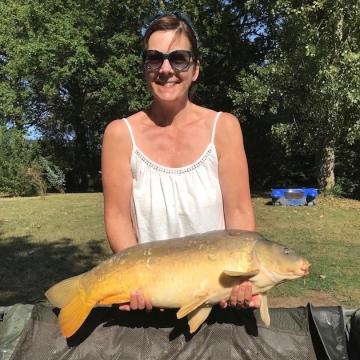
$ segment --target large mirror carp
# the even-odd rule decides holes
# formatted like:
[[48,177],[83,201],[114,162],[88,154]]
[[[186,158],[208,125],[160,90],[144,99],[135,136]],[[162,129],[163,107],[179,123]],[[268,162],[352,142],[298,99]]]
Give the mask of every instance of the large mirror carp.
[[256,232],[236,230],[220,230],[173,239],[141,244],[126,249],[114,255],[86,273],[61,281],[46,292],[46,296],[53,305],[61,309],[59,316],[59,324],[63,335],[67,338],[73,335],[80,327],[94,306],[127,303],[130,299],[130,292],[134,290],[142,290],[146,299],[151,299],[153,306],[161,308],[178,308],[177,318],[187,316],[191,334],[195,332],[208,316],[213,306],[223,299],[229,299],[232,287],[237,286],[242,279],[249,279],[253,285],[253,294],[259,294],[261,299],[260,315],[267,327],[270,323],[266,292],[277,284],[308,275],[310,263],[288,247],[266,239]]

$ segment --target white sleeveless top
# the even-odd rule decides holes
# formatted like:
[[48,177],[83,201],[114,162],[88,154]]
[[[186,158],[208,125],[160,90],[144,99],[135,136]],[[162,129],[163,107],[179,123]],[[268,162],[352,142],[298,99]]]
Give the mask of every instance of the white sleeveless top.
[[223,202],[218,175],[218,160],[214,141],[216,125],[220,112],[215,117],[212,133],[211,141],[200,158],[188,166],[177,168],[170,168],[157,164],[147,157],[137,146],[129,123],[126,118],[123,119],[128,127],[133,146],[130,164],[133,176],[133,185],[131,211],[132,219],[139,244],[157,240],[162,240],[215,230],[225,230],[225,225],[223,209]]

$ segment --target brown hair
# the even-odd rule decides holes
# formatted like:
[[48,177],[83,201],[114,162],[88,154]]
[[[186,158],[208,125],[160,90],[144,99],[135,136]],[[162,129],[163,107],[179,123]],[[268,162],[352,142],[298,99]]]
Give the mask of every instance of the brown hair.
[[150,37],[154,32],[159,31],[176,30],[176,35],[179,36],[183,34],[187,37],[190,43],[192,54],[193,52],[193,59],[195,62],[199,59],[199,55],[198,44],[197,38],[192,28],[182,19],[175,14],[166,14],[157,18],[152,22],[150,24],[145,33],[143,37],[143,49],[147,51],[148,42]]

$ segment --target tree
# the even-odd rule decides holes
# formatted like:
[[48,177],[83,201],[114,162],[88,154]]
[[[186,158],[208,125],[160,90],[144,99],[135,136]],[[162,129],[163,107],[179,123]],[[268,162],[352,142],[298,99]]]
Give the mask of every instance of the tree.
[[144,87],[139,69],[140,33],[139,23],[141,23],[149,8],[145,1],[120,2],[111,0],[99,1],[56,0],[49,2],[26,0],[19,2],[12,0],[5,0],[1,5],[3,22],[0,26],[0,48],[2,48],[0,70],[1,88],[0,111],[2,123],[11,124],[20,128],[32,126],[43,136],[42,145],[46,145],[48,151],[56,151],[59,160],[66,165],[66,169],[74,174],[78,188],[86,190],[88,186],[88,181],[100,168],[100,153],[101,139],[104,128],[108,122],[146,105],[149,97]]
[[75,185],[67,184],[68,189],[77,188],[88,189],[90,178],[96,178],[100,165],[100,150],[102,133],[107,122],[145,107],[150,99],[140,68],[140,30],[146,19],[159,8],[166,10],[181,9],[193,19],[201,39],[202,71],[196,90],[195,101],[201,105],[224,111],[231,111],[232,102],[227,93],[231,84],[236,85],[235,74],[248,65],[258,53],[259,41],[256,45],[248,40],[252,33],[257,29],[249,9],[245,7],[245,1],[230,2],[215,0],[190,0],[185,4],[181,1],[161,1],[150,3],[143,0],[118,2],[112,0],[98,1],[56,0],[44,3],[38,0],[25,0],[21,2],[6,0],[1,5],[3,20],[0,26],[0,47],[2,51],[0,58],[0,85],[3,96],[0,100],[0,114],[3,124],[11,123],[19,128],[34,126],[43,137],[39,140],[46,157],[55,156],[58,164],[73,176]]
[[[251,73],[242,72],[238,79],[243,90],[231,93],[237,108],[244,106],[257,116],[273,114],[274,123],[271,131],[284,142],[285,149],[292,149],[295,145],[307,149],[316,158],[316,175],[320,189],[331,189],[335,184],[335,157],[337,146],[360,137],[359,127],[360,75],[359,59],[360,39],[359,27],[360,23],[360,4],[356,1],[337,1],[333,0],[313,1],[292,1],[280,0],[272,3],[272,21],[268,23],[266,29],[273,34],[274,49],[266,55],[265,61],[261,64],[254,64],[251,68]],[[270,6],[267,2],[255,1],[264,6]]]

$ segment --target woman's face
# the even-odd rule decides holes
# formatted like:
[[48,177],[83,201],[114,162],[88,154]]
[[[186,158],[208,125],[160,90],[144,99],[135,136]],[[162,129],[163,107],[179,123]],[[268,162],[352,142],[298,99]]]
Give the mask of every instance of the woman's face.
[[[179,71],[172,68],[168,59],[165,59],[160,68],[156,70],[148,70],[144,64],[144,71],[146,80],[155,100],[170,102],[176,102],[185,98],[188,99],[188,93],[191,83],[197,79],[199,72],[199,62],[194,63],[192,57],[189,65],[186,69]],[[156,50],[165,54],[168,54],[176,50],[186,50],[191,51],[190,43],[188,39],[184,34],[176,35],[175,29],[170,31],[155,31],[150,37],[148,43],[147,50]]]

